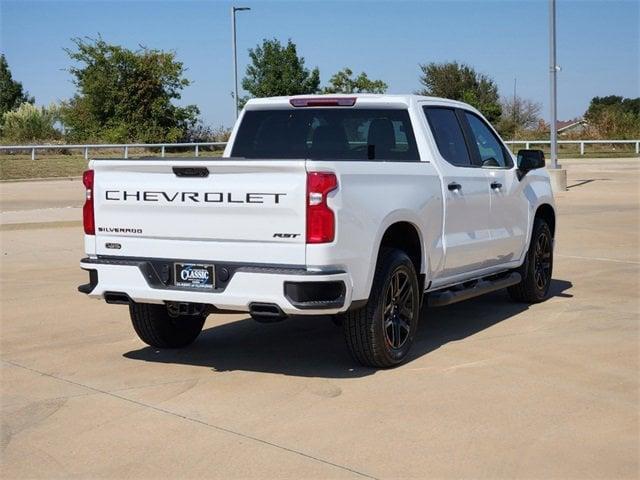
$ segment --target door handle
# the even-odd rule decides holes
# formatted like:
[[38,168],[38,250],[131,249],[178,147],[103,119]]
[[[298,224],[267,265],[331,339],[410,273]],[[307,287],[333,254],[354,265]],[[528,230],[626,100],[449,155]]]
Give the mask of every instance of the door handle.
[[448,184],[448,190],[453,191],[458,191],[462,189],[462,186],[458,183],[454,182],[452,182]]
[[498,182],[492,182],[490,186],[491,186],[492,189],[500,189],[502,188],[502,184]]

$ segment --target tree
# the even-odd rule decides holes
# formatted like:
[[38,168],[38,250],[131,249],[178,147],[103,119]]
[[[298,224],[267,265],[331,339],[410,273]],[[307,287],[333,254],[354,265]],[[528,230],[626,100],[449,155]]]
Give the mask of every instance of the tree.
[[232,130],[221,125],[214,128],[199,121],[189,128],[184,139],[185,142],[196,143],[221,142],[227,142]]
[[470,66],[456,62],[438,63],[432,62],[428,64],[420,64],[421,74],[419,80],[424,87],[418,94],[447,98],[465,102],[477,108],[491,122],[497,122],[501,115],[501,109],[497,87],[494,81],[485,75],[477,72]]
[[183,62],[176,61],[175,53],[144,48],[133,51],[120,46],[109,44],[102,39],[77,39],[73,39],[75,49],[65,51],[78,64],[69,69],[79,92],[63,106],[63,119],[68,137],[75,141],[135,142],[174,142],[180,140],[195,121],[199,112],[196,106],[178,107],[171,102],[181,98],[181,91],[191,83],[184,76]]
[[588,109],[585,115],[586,119],[597,115],[599,110],[610,108],[615,108],[627,113],[630,113],[637,116],[640,115],[640,98],[625,98],[621,96],[611,95],[604,97],[596,97],[592,98]]
[[541,107],[540,103],[525,99],[517,96],[501,100],[501,104],[502,114],[500,120],[497,124],[497,129],[503,136],[512,137],[525,130],[532,130],[537,128],[539,124]]
[[3,139],[13,143],[30,143],[39,142],[56,139],[60,137],[60,132],[53,127],[58,119],[59,108],[54,105],[47,107],[37,107],[30,103],[24,102],[17,109],[4,113],[2,120],[2,135]]
[[34,103],[34,98],[29,96],[28,93],[23,91],[23,87],[20,82],[13,80],[12,75],[4,54],[0,54],[0,119],[3,118],[4,114],[19,107],[23,103]]
[[269,40],[265,39],[261,45],[249,50],[249,56],[251,61],[246,70],[246,75],[242,81],[242,87],[253,97],[284,96],[316,93],[319,88],[320,80],[318,67],[310,71],[305,66],[304,58],[298,56],[296,45],[289,39],[287,45],[283,46],[277,39]]
[[330,85],[323,89],[323,93],[343,93],[347,94],[356,93],[385,93],[388,87],[386,83],[381,80],[372,80],[368,78],[367,74],[363,72],[355,78],[352,77],[353,73],[350,68],[346,67],[332,76],[330,80]]
[[591,101],[589,106],[585,114],[585,118],[594,134],[599,137],[613,139],[617,138],[621,139],[636,138],[640,137],[640,98],[625,98],[621,96],[612,95],[604,97],[594,97]]

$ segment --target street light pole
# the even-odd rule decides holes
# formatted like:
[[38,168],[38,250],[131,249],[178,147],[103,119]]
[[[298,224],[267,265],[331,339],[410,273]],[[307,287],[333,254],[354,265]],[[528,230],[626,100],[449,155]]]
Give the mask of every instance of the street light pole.
[[558,147],[557,138],[557,72],[559,68],[556,61],[556,0],[549,0],[549,15],[550,65],[550,97],[551,123],[550,127],[551,167],[548,171],[553,192],[561,192],[567,190],[567,171],[559,166],[557,162]]
[[234,78],[234,93],[235,115],[237,119],[239,112],[238,85],[237,60],[236,32],[236,11],[246,11],[251,9],[247,7],[238,7],[232,6],[231,10],[232,22],[232,48],[233,56]]
[[550,68],[550,103],[551,117],[550,128],[551,166],[554,170],[558,168],[557,161],[557,76],[556,47],[556,0],[549,0],[549,14]]
[[514,81],[513,102],[512,108],[513,110],[513,125],[514,127],[513,138],[515,141],[517,130],[517,119],[519,112],[516,110],[517,106],[517,77],[514,77]]

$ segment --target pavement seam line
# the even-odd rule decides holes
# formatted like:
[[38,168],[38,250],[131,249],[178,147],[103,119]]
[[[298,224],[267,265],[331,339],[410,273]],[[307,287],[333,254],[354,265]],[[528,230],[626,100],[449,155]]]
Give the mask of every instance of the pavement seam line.
[[570,258],[574,259],[591,260],[608,262],[628,264],[636,265],[640,264],[639,261],[630,260],[612,259],[613,258],[594,257],[580,256],[560,254],[555,254],[556,257]]
[[40,375],[58,380],[118,399],[146,408],[169,415],[239,437],[269,446],[313,460],[363,477],[378,480],[377,478],[369,474],[311,455],[295,449],[278,444],[224,427],[210,423],[169,410],[132,399],[104,390],[81,383],[70,380],[29,367],[22,365],[10,360],[2,359],[4,363],[36,373]]

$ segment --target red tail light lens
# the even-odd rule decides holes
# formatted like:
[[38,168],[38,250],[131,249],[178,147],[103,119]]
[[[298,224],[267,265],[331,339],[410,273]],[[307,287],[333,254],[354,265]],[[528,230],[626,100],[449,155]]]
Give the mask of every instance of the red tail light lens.
[[306,240],[307,244],[326,243],[333,242],[335,235],[335,216],[333,211],[328,207],[327,200],[327,194],[336,189],[338,185],[335,173],[321,172],[311,172],[307,174],[307,196],[306,219]]
[[88,170],[83,173],[83,182],[86,192],[85,202],[83,208],[83,225],[85,234],[90,235],[95,235],[94,201],[93,199],[94,177],[94,170]]

